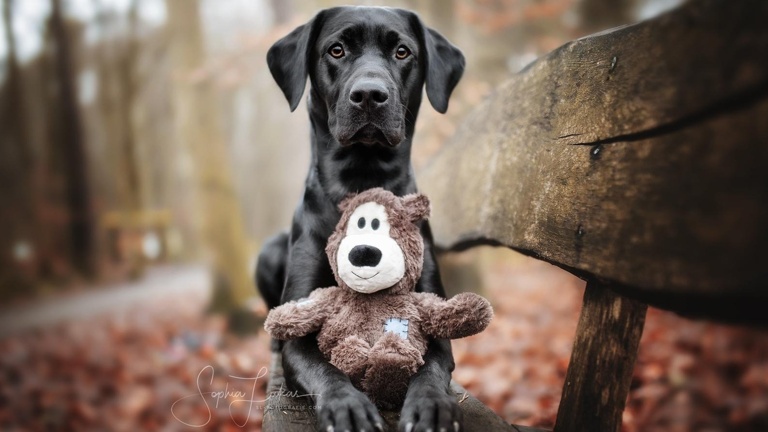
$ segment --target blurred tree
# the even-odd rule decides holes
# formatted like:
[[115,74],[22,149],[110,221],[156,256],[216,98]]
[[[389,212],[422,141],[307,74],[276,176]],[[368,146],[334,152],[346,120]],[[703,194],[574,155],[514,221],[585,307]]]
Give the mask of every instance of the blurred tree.
[[202,72],[205,62],[205,57],[198,3],[184,0],[168,0],[169,31],[171,35],[170,53],[174,70],[174,100],[175,118],[180,141],[186,145],[194,163],[196,172],[199,208],[202,213],[201,231],[211,253],[215,274],[214,298],[211,306],[213,310],[228,313],[230,317],[230,323],[236,325],[235,331],[244,330],[253,323],[247,319],[250,314],[244,313],[247,300],[255,294],[247,269],[248,256],[240,206],[234,188],[230,172],[229,152],[221,130],[215,95],[214,82]]
[[85,69],[89,60],[95,64],[96,78],[103,89],[96,97],[97,108],[91,111],[83,107],[85,120],[91,127],[102,126],[107,132],[90,137],[92,153],[107,170],[98,174],[108,178],[95,178],[97,182],[108,181],[110,186],[100,191],[108,200],[100,210],[117,212],[112,214],[120,215],[120,222],[115,227],[111,243],[120,243],[125,237],[133,241],[132,247],[112,247],[112,260],[126,265],[131,275],[136,276],[142,273],[144,258],[140,248],[135,245],[142,234],[142,216],[146,206],[146,189],[143,172],[148,169],[149,162],[140,158],[138,150],[142,143],[151,137],[135,124],[134,117],[141,94],[139,90],[143,83],[137,73],[139,52],[145,39],[137,35],[137,0],[129,4],[126,16],[98,5],[97,17],[101,29],[115,28],[124,23],[124,33],[118,37],[104,38],[88,52],[92,55],[84,54],[80,66]]
[[73,264],[83,275],[93,275],[95,270],[94,243],[95,225],[88,182],[86,154],[79,107],[77,100],[77,93],[70,38],[68,34],[60,0],[51,0],[50,30],[54,41],[54,68],[56,80],[58,113],[56,117],[55,132],[57,136],[58,151],[66,181],[66,201],[70,219],[70,256]]
[[[64,22],[60,5],[52,1],[48,3],[52,8],[38,7],[36,17],[23,16],[21,1],[2,2],[6,51],[7,74],[0,90],[0,107],[3,122],[0,131],[0,194],[7,204],[0,209],[0,288],[4,297],[35,294],[42,278],[46,282],[68,280],[79,274],[93,275],[95,270],[94,221],[91,205],[92,195],[87,182],[85,153],[80,115],[75,98],[74,59],[70,48],[71,30],[78,27]],[[30,27],[20,31],[16,20],[27,20],[27,25],[40,33],[38,40],[44,44],[37,52],[29,53],[30,42],[22,39],[29,36]]]
[[4,119],[0,137],[0,195],[9,203],[0,207],[0,290],[22,291],[28,289],[33,275],[25,272],[21,268],[25,262],[33,261],[34,235],[32,208],[29,189],[32,158],[26,137],[23,92],[21,81],[21,72],[16,51],[16,42],[13,30],[13,0],[6,0],[3,4],[4,37],[7,48],[5,63],[6,75],[0,95],[0,116]]

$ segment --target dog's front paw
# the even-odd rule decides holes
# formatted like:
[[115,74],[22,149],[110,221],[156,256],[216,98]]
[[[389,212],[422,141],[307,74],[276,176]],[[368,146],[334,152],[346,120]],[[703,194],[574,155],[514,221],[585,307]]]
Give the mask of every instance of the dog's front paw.
[[319,430],[323,432],[354,432],[365,431],[370,432],[379,431],[383,432],[385,423],[380,416],[374,404],[361,392],[349,384],[320,395],[318,417]]
[[417,387],[412,384],[408,391],[401,414],[399,425],[400,432],[424,432],[428,431],[439,432],[460,432],[462,423],[462,414],[455,396],[452,392],[430,386],[423,385]]

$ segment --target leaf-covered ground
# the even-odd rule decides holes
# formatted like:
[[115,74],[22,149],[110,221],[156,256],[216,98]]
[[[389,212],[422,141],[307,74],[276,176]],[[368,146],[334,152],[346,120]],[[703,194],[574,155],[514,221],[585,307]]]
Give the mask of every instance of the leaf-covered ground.
[[[623,418],[623,431],[768,431],[768,331],[684,319],[672,313],[649,308],[628,402]],[[459,364],[453,377],[503,417],[513,423],[551,428],[554,423],[582,299],[584,283],[570,275],[545,263],[527,259],[514,266],[508,265],[506,260],[495,260],[486,271],[486,290],[494,304],[496,315],[489,328],[480,335],[454,342],[454,352]]]
[[[176,291],[147,296],[146,300],[120,305],[33,330],[18,332],[0,339],[0,430],[109,430],[122,431],[151,430],[260,430],[265,384],[264,372],[269,363],[268,341],[263,333],[242,339],[227,335],[223,319],[203,314],[208,295],[202,291]],[[580,307],[583,282],[542,262],[501,259],[484,265],[485,294],[492,300],[497,315],[489,328],[480,335],[453,342],[457,366],[453,377],[508,421],[519,424],[552,427]],[[666,312],[650,309],[624,421],[625,431],[768,431],[768,339],[764,331],[686,320]]]

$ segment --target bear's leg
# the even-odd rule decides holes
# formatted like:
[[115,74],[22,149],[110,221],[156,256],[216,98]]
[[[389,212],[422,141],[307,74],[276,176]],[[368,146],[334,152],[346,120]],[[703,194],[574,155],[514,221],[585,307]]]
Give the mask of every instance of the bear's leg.
[[371,348],[367,342],[356,336],[352,335],[347,337],[331,350],[331,355],[330,362],[351,378],[350,379],[355,387],[361,388],[361,382],[365,374],[368,364],[369,352]]
[[402,406],[407,390],[410,378],[424,362],[422,355],[411,343],[394,333],[386,333],[372,347],[368,357],[369,366],[363,381],[363,389],[377,406],[384,409],[395,409]]

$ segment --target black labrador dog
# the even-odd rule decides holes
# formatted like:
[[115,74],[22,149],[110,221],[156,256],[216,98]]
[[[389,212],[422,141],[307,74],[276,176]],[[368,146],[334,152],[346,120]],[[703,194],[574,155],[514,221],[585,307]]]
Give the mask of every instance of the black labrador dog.
[[[424,86],[431,105],[442,114],[447,110],[449,97],[463,73],[464,59],[462,53],[437,32],[424,26],[416,14],[402,9],[371,7],[339,7],[324,10],[272,46],[267,57],[270,71],[294,110],[300,102],[308,75],[311,84],[307,103],[311,122],[311,163],[302,200],[295,211],[290,232],[277,235],[266,243],[259,257],[256,273],[257,286],[270,308],[284,302],[308,296],[313,289],[336,285],[324,248],[340,217],[337,205],[346,195],[375,187],[382,187],[400,196],[417,191],[410,159],[412,137]],[[282,346],[284,368],[289,385],[318,396],[318,426],[325,431],[355,431],[381,429],[383,423],[375,407],[364,394],[353,387],[347,377],[323,358],[313,334],[302,339],[284,342]],[[401,414],[400,429],[406,431],[451,431],[459,429],[461,415],[455,397],[448,388],[454,364],[449,341],[436,339],[430,343],[423,366],[412,379]],[[445,296],[434,254],[429,226],[425,222],[421,227],[425,242],[425,262],[417,290]]]

